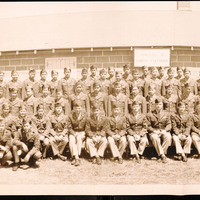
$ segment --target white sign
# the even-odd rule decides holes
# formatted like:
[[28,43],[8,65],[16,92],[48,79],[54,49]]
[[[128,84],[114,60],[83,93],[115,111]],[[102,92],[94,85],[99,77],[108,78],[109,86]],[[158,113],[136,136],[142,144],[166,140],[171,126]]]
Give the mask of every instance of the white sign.
[[170,49],[153,49],[137,48],[135,49],[134,50],[134,66],[138,67],[142,66],[146,66],[153,67],[153,66],[157,67],[161,66],[165,67],[169,67],[170,65]]

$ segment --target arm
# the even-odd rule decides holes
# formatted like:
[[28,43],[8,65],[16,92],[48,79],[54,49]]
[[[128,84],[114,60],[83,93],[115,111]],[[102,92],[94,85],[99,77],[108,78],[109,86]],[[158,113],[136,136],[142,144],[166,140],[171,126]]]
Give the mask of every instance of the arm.
[[174,117],[172,114],[171,119],[173,132],[177,135],[179,134],[179,131],[177,127],[175,115]]
[[89,117],[90,115],[90,107],[88,95],[87,96],[85,102],[86,107],[86,111]]
[[167,122],[165,130],[168,132],[170,132],[172,127],[171,124],[170,116],[168,114],[167,121]]
[[124,103],[126,104],[124,104],[125,108],[125,113],[124,113],[126,117],[128,114],[128,98],[126,98]]
[[106,95],[105,94],[104,100],[103,104],[104,102],[104,106],[105,116],[108,116],[108,99]]
[[108,99],[108,110],[107,114],[108,112],[108,117],[110,117],[112,113],[111,105],[112,106],[111,96],[109,96]]
[[162,80],[161,91],[162,96],[166,95],[166,87],[165,89],[166,85],[165,81],[163,81]]
[[151,132],[155,131],[154,130],[154,129],[151,125],[151,116],[152,118],[151,113],[150,113],[148,114],[147,115],[147,130]]
[[191,135],[190,134],[191,128],[191,116],[189,116],[187,121],[186,124],[186,128],[184,133],[183,134],[187,136]]
[[144,87],[144,97],[146,98],[148,94],[148,89],[149,83],[146,81],[145,80]]
[[142,103],[142,113],[146,115],[147,113],[147,105],[146,100],[147,99],[143,98]]
[[86,125],[85,132],[88,137],[91,138],[95,135],[94,134],[91,130],[91,125],[89,119],[86,120]]
[[195,121],[195,115],[191,120],[191,130],[196,133],[199,134],[200,132],[200,128],[199,130],[196,126],[195,128],[196,119]]

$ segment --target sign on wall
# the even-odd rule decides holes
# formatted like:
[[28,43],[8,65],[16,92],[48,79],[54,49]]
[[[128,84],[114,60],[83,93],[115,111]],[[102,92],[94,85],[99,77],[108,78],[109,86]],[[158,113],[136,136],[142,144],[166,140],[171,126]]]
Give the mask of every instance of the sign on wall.
[[134,51],[134,66],[138,67],[142,66],[146,66],[153,67],[153,66],[157,67],[161,66],[168,67],[170,66],[170,49],[161,49],[143,48],[135,48]]

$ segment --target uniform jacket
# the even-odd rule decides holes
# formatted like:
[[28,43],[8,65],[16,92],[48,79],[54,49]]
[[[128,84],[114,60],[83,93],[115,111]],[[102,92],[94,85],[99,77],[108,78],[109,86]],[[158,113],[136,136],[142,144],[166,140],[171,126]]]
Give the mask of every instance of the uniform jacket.
[[159,115],[156,111],[156,110],[151,113],[148,113],[147,115],[148,125],[148,129],[150,133],[154,131],[155,130],[163,130],[163,129],[167,131],[167,132],[171,131],[171,125],[170,114],[168,112],[162,111],[161,111]]
[[162,96],[166,95],[166,87],[172,84],[173,86],[173,94],[179,96],[180,96],[181,93],[179,84],[179,80],[175,79],[176,78],[171,79],[167,78],[168,79],[164,79],[162,82]]
[[143,97],[144,95],[144,89],[145,81],[143,79],[139,78],[138,80],[133,79],[130,84],[130,89],[133,85],[137,85],[138,89],[139,87],[139,92]]
[[164,95],[163,98],[163,102],[164,110],[170,113],[175,113],[177,112],[177,108],[178,96],[174,94],[173,94],[170,96]]
[[189,84],[190,88],[191,86],[191,92],[195,95],[197,95],[197,85],[195,80],[191,78],[188,79],[188,80],[184,78],[180,80],[179,85],[181,91],[181,95],[182,93],[184,96],[185,92],[186,89],[185,86],[186,83]]
[[10,113],[15,116],[18,116],[20,107],[23,103],[23,101],[19,98],[17,97],[15,100],[11,99],[8,100],[8,103],[11,109]]
[[[122,93],[128,97],[130,96],[130,92],[129,83],[128,83],[122,79],[119,83],[121,84],[122,88]],[[114,92],[114,87],[113,89],[114,81],[113,84],[110,84],[109,93],[109,94],[113,94]]]
[[187,114],[189,113],[184,113],[182,117],[179,114],[171,115],[172,127],[172,129],[173,133],[177,135],[181,133],[187,136],[190,135],[191,127],[192,123],[191,118],[191,116]]
[[108,118],[108,123],[107,134],[110,136],[117,134],[121,135],[119,136],[124,136],[126,133],[126,117],[124,116],[118,116],[118,117],[117,121],[116,118],[113,116],[112,116]]
[[69,134],[70,134],[74,135],[76,131],[77,132],[80,132],[85,131],[87,117],[86,113],[82,112],[79,118],[77,116],[75,112],[76,111],[72,111],[71,115],[69,117]]
[[12,139],[11,135],[11,131],[7,130],[3,130],[5,131],[2,133],[0,133],[0,145],[4,146],[5,148],[9,150],[11,147],[11,143]]
[[22,86],[23,86],[21,81],[17,80],[19,81],[14,81],[10,80],[6,85],[6,98],[10,98],[10,94],[9,89],[16,88],[18,92],[18,98],[22,99]]
[[129,135],[134,135],[135,133],[141,135],[142,137],[145,131],[147,132],[148,124],[147,120],[146,115],[139,113],[137,117],[132,114],[129,114],[127,118],[127,131]]
[[53,113],[54,105],[53,107],[54,99],[54,98],[50,96],[46,96],[48,97],[42,97],[38,98],[37,103],[38,101],[37,105],[41,103],[44,105],[44,111],[45,115],[47,115],[51,113],[52,111]]
[[150,96],[148,95],[146,98],[147,109],[147,113],[151,113],[151,112],[155,111],[155,100],[159,97],[161,97],[156,95]]
[[37,95],[36,94],[36,85],[37,81],[35,80],[33,81],[28,78],[28,79],[25,80],[22,84],[22,99],[24,100],[26,97],[26,89],[27,85],[31,86],[33,89],[33,96]]
[[47,83],[49,87],[50,91],[50,93],[51,97],[55,97],[56,93],[55,95],[56,91],[57,87],[58,89],[58,80],[54,81],[55,80],[52,80]]
[[27,115],[32,116],[36,114],[36,110],[37,104],[38,99],[36,98],[32,95],[31,97],[27,98],[24,99],[23,104],[26,108],[27,110]]
[[99,120],[94,119],[94,118],[93,114],[91,117],[87,118],[86,122],[86,126],[85,131],[88,137],[99,136],[105,137],[106,135],[106,134],[108,127],[108,122],[107,118],[103,116],[99,116]]
[[82,83],[82,90],[84,94],[89,94],[91,91],[91,87],[92,87],[91,83],[91,79],[90,81],[88,77],[87,79],[83,80],[84,79],[81,79],[78,81]]
[[42,87],[45,85],[49,86],[49,81],[45,80],[46,81],[40,80],[35,84],[35,96],[36,98],[41,97],[42,93]]
[[192,128],[191,126],[192,131],[199,134],[200,130],[200,115],[194,114],[192,117]]
[[60,103],[62,106],[64,113],[64,114],[69,115],[71,111],[70,104],[69,105],[69,100],[68,100],[64,98],[57,99],[55,98],[53,102],[53,106],[52,110],[54,111],[55,109],[55,105],[56,103]]
[[50,123],[49,116],[48,118],[45,114],[42,118],[38,118],[40,117],[36,114],[36,115],[32,117],[33,129],[41,135],[48,137],[49,137],[50,129]]
[[160,96],[161,94],[161,87],[162,81],[160,79],[156,78],[157,79],[149,79],[145,81],[144,88],[144,97],[147,97],[148,93],[149,95],[148,87],[151,85],[155,85],[156,87],[156,95]]
[[50,119],[50,134],[53,136],[58,135],[62,135],[64,136],[68,134],[69,119],[68,116],[67,116],[62,113],[59,116],[54,113],[49,117]]

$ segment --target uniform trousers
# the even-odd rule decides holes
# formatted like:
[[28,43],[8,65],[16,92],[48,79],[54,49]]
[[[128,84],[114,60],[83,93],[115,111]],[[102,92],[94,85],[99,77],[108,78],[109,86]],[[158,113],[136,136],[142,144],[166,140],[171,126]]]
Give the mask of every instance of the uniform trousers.
[[185,139],[181,139],[176,135],[175,134],[171,137],[173,137],[173,140],[175,144],[176,149],[176,153],[179,154],[186,153],[184,154],[189,154],[191,150],[192,139],[191,136],[187,136]]
[[[129,145],[130,151],[130,155],[134,155],[138,154],[142,155],[145,149],[148,144],[148,140],[146,135],[140,137],[140,140],[138,141],[136,141],[134,137],[135,136],[129,135],[127,137]],[[137,146],[137,142],[138,144],[138,149]]]
[[199,155],[200,153],[200,135],[194,132],[192,132],[192,135],[191,133],[193,143],[196,148],[198,152]]
[[50,143],[53,153],[54,156],[58,154],[63,154],[63,152],[65,148],[68,143],[68,136],[65,136],[61,139],[63,140],[57,141],[54,137],[50,137]]
[[[24,152],[21,148],[15,145],[13,145],[13,151],[14,159],[15,163],[19,163],[20,159],[20,157],[23,157],[27,155],[27,153],[30,155],[30,159],[32,156],[34,160],[36,160],[40,159],[42,155],[40,151],[36,148],[32,148],[29,152]],[[18,150],[22,150],[22,151],[21,155],[18,154]]]
[[82,153],[81,152],[83,141],[85,138],[85,132],[83,131],[81,132],[75,132],[75,134],[73,135],[69,135],[69,146],[71,154],[71,156],[78,156]]
[[126,136],[123,136],[121,137],[117,140],[116,141],[113,137],[109,136],[108,138],[108,142],[112,153],[113,157],[122,157],[123,154],[125,150],[127,145],[127,141]]
[[169,132],[158,134],[154,132],[153,132],[149,134],[150,140],[151,138],[152,143],[155,148],[158,155],[158,156],[162,155],[167,154],[167,150],[168,148],[171,144],[171,134]]
[[12,155],[11,151],[8,151],[7,153],[3,151],[0,151],[0,156],[1,164],[5,164],[7,162],[5,161],[11,160],[13,156]]
[[102,137],[98,139],[95,141],[91,138],[87,137],[86,142],[86,147],[91,157],[95,157],[93,156],[97,157],[98,156],[103,157],[104,155],[105,150],[107,146],[107,141],[106,137]]

